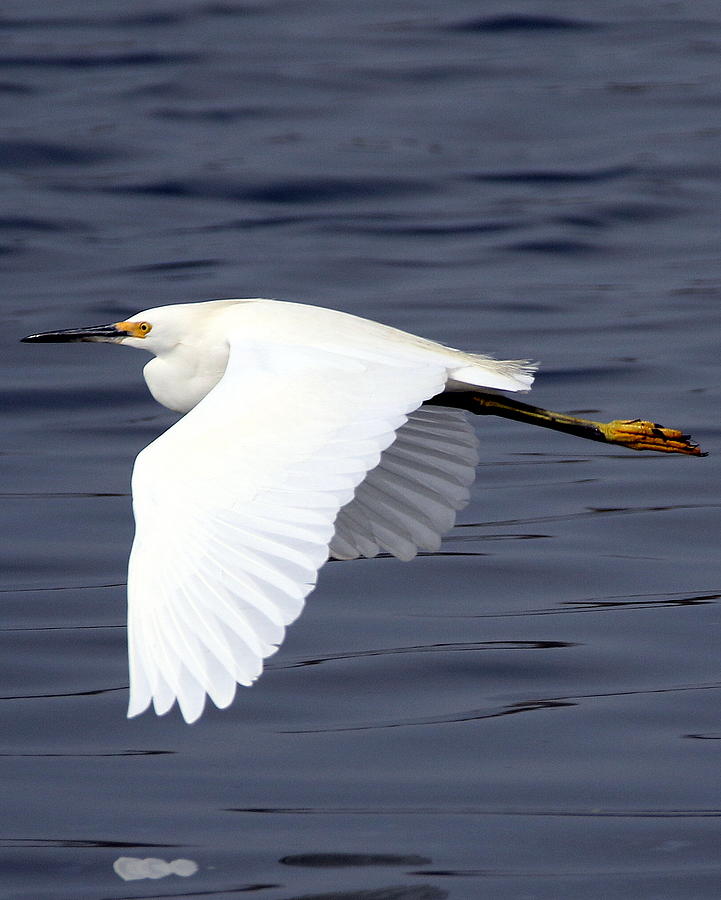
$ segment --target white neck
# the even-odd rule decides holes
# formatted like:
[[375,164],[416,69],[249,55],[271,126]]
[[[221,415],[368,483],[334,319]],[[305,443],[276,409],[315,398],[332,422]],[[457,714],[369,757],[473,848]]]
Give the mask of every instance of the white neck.
[[154,399],[162,405],[177,412],[186,413],[205,397],[220,380],[226,368],[228,356],[228,347],[221,345],[209,352],[207,349],[201,354],[196,346],[180,344],[169,353],[154,358],[144,367],[143,374],[148,387]]

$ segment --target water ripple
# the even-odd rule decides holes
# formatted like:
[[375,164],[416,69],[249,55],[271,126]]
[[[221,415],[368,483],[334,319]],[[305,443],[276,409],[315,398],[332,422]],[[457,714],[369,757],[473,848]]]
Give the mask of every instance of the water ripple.
[[590,183],[599,183],[623,178],[639,173],[637,167],[626,165],[608,167],[591,170],[522,170],[507,172],[491,172],[471,174],[465,178],[469,181],[487,183],[508,183],[524,185],[530,185],[553,186],[561,184]]
[[266,664],[266,670],[297,668],[320,665],[328,662],[390,656],[405,654],[414,654],[479,651],[518,650],[543,650],[573,647],[578,645],[570,642],[542,640],[544,641],[490,641],[443,643],[365,650],[323,656],[315,658],[298,660],[285,664]]
[[65,839],[25,837],[21,838],[3,837],[0,841],[0,847],[11,848],[45,848],[49,847],[62,848],[138,848],[142,847],[169,848],[183,847],[183,845],[164,842],[160,843],[145,842],[134,840]]
[[677,592],[621,595],[608,597],[583,599],[571,601],[562,601],[558,607],[550,607],[516,610],[512,612],[467,614],[456,615],[448,612],[414,614],[420,618],[463,619],[468,618],[475,619],[482,618],[497,619],[506,618],[567,615],[571,614],[656,609],[670,609],[682,607],[692,607],[712,604],[721,598],[721,592],[710,591],[690,595],[686,592]]
[[600,27],[598,23],[558,16],[547,15],[519,14],[505,14],[483,17],[469,20],[453,25],[452,30],[460,32],[498,34],[525,32],[571,31],[583,31],[594,30]]
[[316,868],[330,868],[426,865],[432,863],[429,858],[417,855],[367,854],[341,853],[310,853],[284,856],[278,861],[285,865]]
[[226,200],[284,204],[306,204],[362,198],[400,196],[428,190],[431,184],[414,179],[388,178],[375,178],[311,177],[300,180],[279,178],[269,182],[251,186],[241,180],[206,179],[164,180],[132,185],[122,185],[101,188],[104,192],[138,194],[184,198],[213,198]]
[[33,699],[52,699],[87,696],[97,696],[115,692],[128,690],[128,684],[123,686],[85,690],[75,691],[55,692],[21,695],[8,695],[0,696],[0,701],[30,700]]
[[472,806],[384,807],[303,807],[235,807],[225,808],[225,812],[256,815],[314,815],[331,816],[346,815],[363,816],[367,815],[376,816],[514,816],[550,818],[620,818],[624,819],[651,818],[669,819],[702,818],[721,818],[721,808],[693,809],[617,809],[613,808],[593,809],[522,809]]
[[0,216],[0,230],[4,230],[16,232],[20,231],[33,232],[67,232],[81,227],[86,230],[88,225],[66,220],[33,218],[28,216],[10,215]]
[[696,509],[718,509],[721,505],[714,503],[700,503],[698,504],[674,504],[659,506],[615,507],[587,507],[585,511],[556,515],[527,517],[507,520],[497,520],[480,523],[468,523],[456,525],[457,529],[480,528],[506,526],[516,526],[552,522],[570,521],[598,516],[634,515]]
[[0,144],[0,165],[15,168],[26,168],[38,166],[48,166],[90,164],[100,161],[113,158],[117,153],[106,150],[85,146],[81,148],[59,143],[23,140],[2,140]]
[[289,729],[278,732],[285,734],[319,734],[343,732],[372,731],[418,726],[456,724],[497,718],[542,710],[555,709],[578,706],[580,701],[635,696],[646,696],[660,694],[671,694],[721,689],[721,682],[673,686],[646,689],[614,691],[527,700],[492,708],[457,711],[442,715],[393,720],[384,722],[364,723],[308,729]]
[[[548,238],[518,242],[513,244],[507,245],[506,249],[523,252],[575,255],[588,254],[601,248],[585,241],[556,238]],[[605,248],[605,253],[609,250]]]
[[0,55],[0,68],[61,69],[101,69],[125,67],[146,66],[184,65],[201,61],[203,55],[193,52],[163,52],[140,51],[124,53],[97,53],[92,55],[72,54],[54,56],[41,54],[23,55]]
[[116,757],[149,756],[173,755],[178,752],[174,750],[124,750],[126,751],[106,752],[36,752],[10,753],[0,752],[0,758],[93,758]]

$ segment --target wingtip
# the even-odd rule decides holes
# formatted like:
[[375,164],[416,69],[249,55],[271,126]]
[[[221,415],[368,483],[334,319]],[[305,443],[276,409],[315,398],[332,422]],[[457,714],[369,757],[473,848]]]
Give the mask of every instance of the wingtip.
[[145,703],[140,702],[131,696],[128,706],[126,717],[129,719],[135,718],[145,712],[149,708],[151,701],[150,696]]

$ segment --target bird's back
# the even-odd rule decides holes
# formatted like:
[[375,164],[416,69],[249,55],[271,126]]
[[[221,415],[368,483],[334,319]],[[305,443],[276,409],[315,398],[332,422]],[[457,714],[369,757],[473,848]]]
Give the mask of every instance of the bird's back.
[[244,338],[292,346],[316,347],[338,353],[360,356],[368,361],[393,366],[396,361],[414,360],[443,365],[448,371],[447,389],[456,390],[477,387],[508,391],[525,391],[531,387],[535,367],[524,360],[503,361],[479,354],[458,350],[386,325],[336,310],[285,301],[257,299],[232,301],[209,301],[218,305],[217,326],[224,334],[231,333],[237,328]]

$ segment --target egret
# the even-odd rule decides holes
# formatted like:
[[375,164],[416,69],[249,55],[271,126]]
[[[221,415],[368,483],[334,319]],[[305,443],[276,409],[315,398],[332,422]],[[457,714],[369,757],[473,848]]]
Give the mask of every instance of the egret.
[[202,713],[207,695],[219,709],[231,704],[238,684],[250,686],[262,672],[263,660],[278,650],[287,626],[298,617],[325,561],[389,554],[408,561],[420,550],[436,550],[466,503],[478,460],[478,444],[465,412],[498,415],[629,447],[701,455],[698,447],[681,432],[637,420],[597,423],[537,408],[504,395],[530,390],[535,367],[524,361],[503,361],[451,348],[375,322],[333,310],[277,300],[245,299],[179,304],[150,309],[115,324],[29,335],[24,342],[100,341],[137,347],[153,354],[143,371],[150,393],[160,404],[185,415],[138,454],[131,479],[136,530],[128,567],[129,716],[140,714],[151,705],[162,716],[177,701],[185,722],[195,722]]

